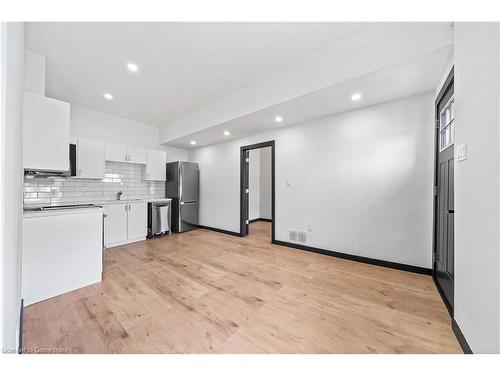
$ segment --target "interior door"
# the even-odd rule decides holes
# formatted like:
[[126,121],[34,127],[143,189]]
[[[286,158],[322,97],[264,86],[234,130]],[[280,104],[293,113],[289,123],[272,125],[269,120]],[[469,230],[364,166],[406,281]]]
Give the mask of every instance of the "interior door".
[[454,132],[454,117],[455,108],[453,92],[454,87],[453,78],[447,86],[443,95],[437,104],[437,159],[436,188],[437,195],[436,203],[434,265],[433,272],[435,281],[451,314],[453,313],[454,301]]
[[249,231],[249,163],[250,151],[245,149],[244,153],[243,174],[243,190],[244,194],[243,205],[243,221],[244,219],[243,228],[243,235],[247,235]]

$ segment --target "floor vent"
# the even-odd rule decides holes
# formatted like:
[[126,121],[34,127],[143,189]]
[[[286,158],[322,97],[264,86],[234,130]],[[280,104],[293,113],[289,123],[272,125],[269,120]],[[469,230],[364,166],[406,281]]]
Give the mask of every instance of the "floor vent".
[[293,242],[306,243],[307,243],[307,232],[289,229],[288,234],[288,240]]

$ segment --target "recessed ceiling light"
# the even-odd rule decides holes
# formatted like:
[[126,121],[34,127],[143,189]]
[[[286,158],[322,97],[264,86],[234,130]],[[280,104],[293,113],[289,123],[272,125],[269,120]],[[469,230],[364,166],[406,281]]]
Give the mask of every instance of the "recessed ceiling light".
[[190,143],[192,145],[196,145],[196,141],[195,140],[191,140]]
[[138,66],[134,63],[128,63],[127,65],[127,69],[132,72],[137,72],[138,70]]
[[283,118],[280,116],[276,116],[275,119],[276,122],[279,123],[283,121]]
[[103,95],[106,100],[111,100],[113,99],[113,95],[109,93],[106,93]]
[[361,99],[362,97],[363,96],[359,93],[356,93],[352,95],[351,98],[352,101],[357,101]]
[[230,134],[230,132],[226,130],[226,131],[223,132],[224,136],[229,136]]

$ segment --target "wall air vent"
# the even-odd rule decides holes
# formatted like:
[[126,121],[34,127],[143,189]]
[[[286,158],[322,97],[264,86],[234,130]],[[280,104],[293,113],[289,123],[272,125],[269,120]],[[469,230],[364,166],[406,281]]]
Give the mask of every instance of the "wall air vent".
[[306,243],[307,241],[307,233],[302,231],[299,231],[297,232],[298,236],[297,241],[302,243]]
[[288,232],[288,240],[293,242],[306,243],[307,243],[307,232],[303,231],[293,230],[294,229],[289,229]]

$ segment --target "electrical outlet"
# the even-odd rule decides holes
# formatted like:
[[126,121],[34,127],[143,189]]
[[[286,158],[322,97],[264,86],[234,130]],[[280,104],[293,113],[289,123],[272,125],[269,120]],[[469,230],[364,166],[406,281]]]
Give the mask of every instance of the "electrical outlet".
[[307,231],[312,232],[313,230],[312,223],[307,223],[306,227],[307,229]]

